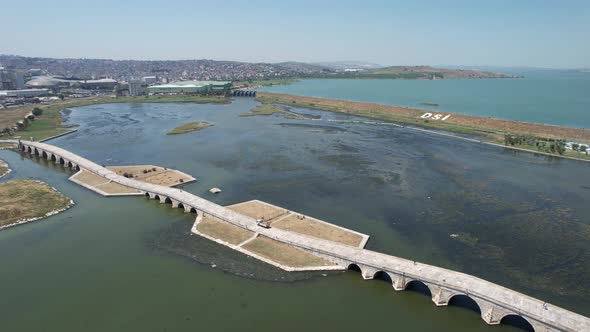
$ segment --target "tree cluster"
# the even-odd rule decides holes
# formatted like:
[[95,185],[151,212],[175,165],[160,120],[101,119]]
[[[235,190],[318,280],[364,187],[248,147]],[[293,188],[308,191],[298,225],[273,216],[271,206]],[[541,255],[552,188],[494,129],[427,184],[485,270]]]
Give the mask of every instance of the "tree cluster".
[[511,146],[520,145],[531,146],[535,147],[540,151],[550,153],[556,153],[560,155],[564,154],[566,149],[565,148],[566,142],[562,139],[556,139],[539,137],[531,135],[518,135],[506,134],[504,138],[506,146],[510,145]]

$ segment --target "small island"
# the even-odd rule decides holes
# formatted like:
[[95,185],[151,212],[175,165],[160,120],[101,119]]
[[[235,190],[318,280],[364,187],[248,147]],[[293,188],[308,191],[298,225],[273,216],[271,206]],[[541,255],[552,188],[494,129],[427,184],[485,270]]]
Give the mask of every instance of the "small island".
[[195,131],[198,131],[208,127],[213,126],[214,125],[206,122],[190,122],[177,127],[167,133],[167,135],[173,135],[182,134]]
[[424,106],[429,106],[436,107],[441,106],[437,103],[427,102],[422,102],[420,103],[419,104],[419,105]]
[[244,113],[240,114],[240,117],[263,116],[269,116],[275,114],[283,114],[286,118],[291,119],[295,119],[299,120],[301,119],[305,119],[304,117],[296,113],[289,111],[286,107],[282,107],[274,104],[265,103],[261,103],[252,109],[248,113]]
[[35,180],[22,179],[0,183],[0,230],[53,215],[63,211],[75,204],[72,200],[59,192],[54,188],[43,182]]
[[282,109],[272,104],[263,103],[250,110],[250,112],[240,114],[241,117],[260,116],[267,116],[272,115],[276,113],[284,113],[286,112]]
[[10,173],[11,169],[9,167],[7,163],[0,159],[0,178],[1,178],[9,173]]

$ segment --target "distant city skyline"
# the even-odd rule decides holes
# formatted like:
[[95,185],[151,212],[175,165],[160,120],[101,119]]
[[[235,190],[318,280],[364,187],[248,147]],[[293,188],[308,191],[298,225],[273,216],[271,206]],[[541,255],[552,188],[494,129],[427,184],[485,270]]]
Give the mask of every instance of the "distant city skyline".
[[522,0],[475,1],[461,0],[439,1],[427,0],[407,2],[378,0],[356,1],[271,1],[265,0],[212,2],[147,0],[140,2],[119,2],[108,0],[88,4],[67,0],[17,2],[0,0],[5,30],[0,47],[0,53],[36,57],[149,60],[205,59],[276,63],[285,61],[314,62],[358,61],[383,65],[421,65],[574,68],[590,68],[590,46],[586,39],[590,32],[590,1],[544,1]]

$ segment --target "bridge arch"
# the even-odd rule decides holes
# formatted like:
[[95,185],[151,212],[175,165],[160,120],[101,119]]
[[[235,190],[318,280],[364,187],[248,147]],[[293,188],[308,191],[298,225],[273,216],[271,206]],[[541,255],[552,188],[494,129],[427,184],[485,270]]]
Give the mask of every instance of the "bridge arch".
[[178,203],[177,208],[181,209],[185,209],[184,205],[182,203]]
[[373,278],[372,279],[388,282],[389,284],[393,285],[394,279],[390,274],[384,271],[378,271],[373,274]]
[[50,159],[50,160],[55,162],[57,160],[55,155],[53,154],[51,154]]
[[432,297],[432,292],[430,288],[425,282],[415,279],[407,282],[404,288],[405,290],[409,290],[412,291]]
[[462,308],[473,311],[477,313],[481,316],[483,311],[479,304],[471,297],[465,294],[455,294],[450,297],[448,301],[448,305]]
[[367,266],[360,264],[353,263],[349,263],[347,268],[350,270],[360,272],[364,280],[369,280],[374,278],[374,276],[379,270],[376,269],[369,266]]
[[163,203],[168,204],[172,204],[172,200],[168,197],[166,197],[163,199]]
[[355,271],[361,273],[362,273],[362,271],[359,265],[352,263],[353,264],[349,264],[347,267],[348,270]]
[[160,201],[160,196],[156,194],[154,194],[153,199]]
[[533,326],[527,319],[520,315],[511,313],[511,314],[504,315],[500,321],[500,325],[501,324],[507,325],[519,328],[525,331],[535,332],[535,328]]
[[189,211],[191,213],[197,213],[197,210],[193,207],[191,207]]

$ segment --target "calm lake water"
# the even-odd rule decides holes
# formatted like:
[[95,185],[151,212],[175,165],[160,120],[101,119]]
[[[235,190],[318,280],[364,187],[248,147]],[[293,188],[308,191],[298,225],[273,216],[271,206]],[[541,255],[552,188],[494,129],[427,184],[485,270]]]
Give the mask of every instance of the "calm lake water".
[[[368,248],[477,275],[586,315],[590,314],[590,174],[587,163],[536,156],[393,127],[327,122],[344,116],[319,111],[292,109],[321,118],[315,121],[290,120],[280,116],[238,117],[256,104],[245,97],[227,105],[161,104],[112,104],[72,109],[68,123],[80,124],[79,132],[49,142],[106,165],[153,164],[183,170],[199,180],[183,188],[222,205],[253,199],[263,200],[372,235]],[[44,161],[32,160],[10,151],[0,151],[0,156],[15,169],[6,179],[35,178],[48,182],[76,201],[77,206],[56,216],[0,232],[0,324],[5,331],[239,331],[246,330],[273,331],[354,331],[395,327],[401,331],[519,331],[511,326],[487,326],[474,311],[456,306],[436,308],[427,296],[414,291],[396,292],[385,281],[363,281],[357,272],[287,273],[189,233],[194,217],[141,197],[104,198],[66,180],[71,173]],[[215,126],[185,135],[167,136],[165,132],[188,121],[208,121]],[[206,193],[213,186],[224,190],[217,196]]]
[[[470,79],[448,80],[366,80],[344,79],[325,80],[321,79],[299,81],[289,85],[267,87],[261,90],[272,92],[394,105],[416,108],[481,116],[582,128],[590,128],[590,74],[572,71],[546,70],[532,70],[520,71],[510,70],[508,74],[526,76],[518,79]],[[421,105],[421,103],[437,103],[437,107]]]

